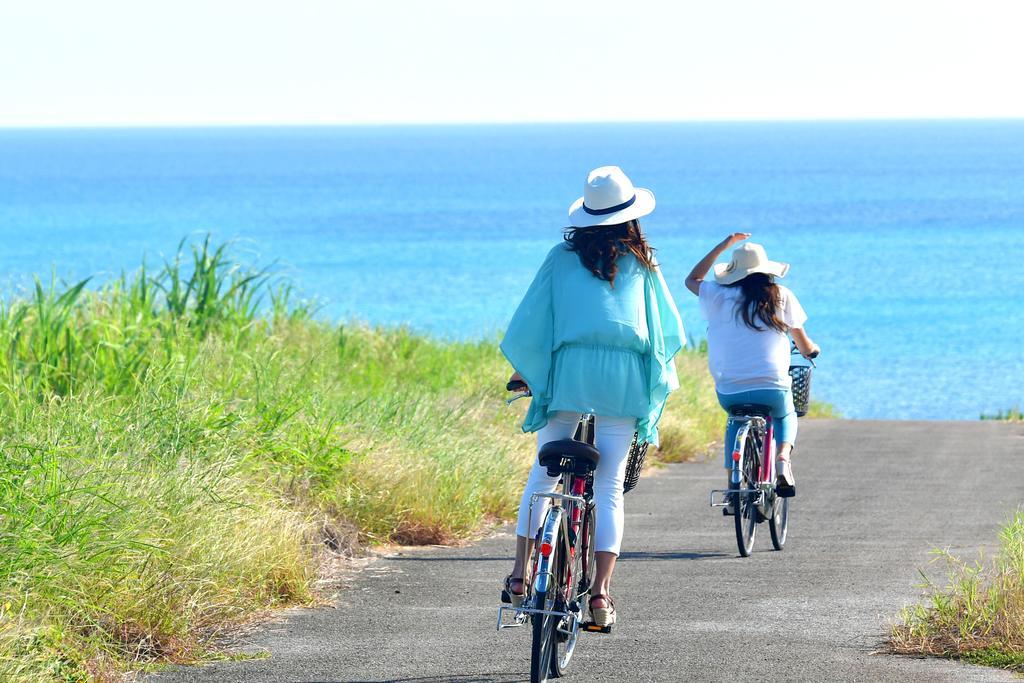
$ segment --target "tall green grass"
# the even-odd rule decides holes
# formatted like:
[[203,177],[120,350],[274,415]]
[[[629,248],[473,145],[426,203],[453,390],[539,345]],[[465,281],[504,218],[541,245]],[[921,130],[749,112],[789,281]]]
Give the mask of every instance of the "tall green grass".
[[946,562],[949,569],[948,584],[944,587],[937,586],[925,576],[925,597],[921,603],[904,609],[898,624],[893,627],[889,642],[895,652],[906,654],[924,654],[965,659],[973,662],[1006,668],[1024,673],[1024,510],[1019,510],[1000,533],[1000,547],[997,555],[990,561],[965,562],[946,551],[935,551],[937,558]]
[[7,680],[82,680],[105,677],[133,661],[194,656],[201,650],[201,638],[273,604],[311,600],[310,583],[315,576],[314,517],[258,476],[253,462],[263,406],[242,406],[235,389],[249,366],[270,352],[269,322],[255,316],[265,273],[240,269],[228,263],[223,248],[210,250],[209,242],[193,246],[188,263],[178,259],[157,272],[124,276],[98,291],[87,290],[85,281],[66,287],[36,285],[28,298],[8,301],[0,308],[0,624],[0,678]]
[[[523,407],[505,408],[503,384],[509,370],[495,342],[441,342],[400,329],[374,329],[359,324],[331,325],[320,321],[268,269],[239,266],[224,245],[183,244],[174,258],[92,289],[89,282],[37,284],[27,296],[0,304],[0,675],[0,680],[104,680],[146,662],[201,658],[218,632],[276,605],[309,602],[326,545],[338,546],[339,530],[354,525],[363,542],[444,543],[465,539],[487,522],[511,517],[533,452],[532,439],[519,433]],[[677,362],[683,387],[673,395],[663,419],[661,459],[676,461],[704,453],[718,437],[724,423],[700,352],[681,354]]]

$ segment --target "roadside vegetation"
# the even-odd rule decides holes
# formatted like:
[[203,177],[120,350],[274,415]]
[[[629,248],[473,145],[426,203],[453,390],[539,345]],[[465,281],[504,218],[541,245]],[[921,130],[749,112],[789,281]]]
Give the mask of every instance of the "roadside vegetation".
[[[102,285],[39,283],[28,296],[0,303],[0,671],[2,681],[116,680],[119,672],[157,661],[184,661],[209,656],[214,636],[277,605],[310,603],[323,565],[352,542],[449,543],[470,537],[492,521],[511,518],[532,453],[532,439],[519,433],[523,404],[505,408],[503,383],[509,372],[495,341],[441,342],[403,330],[323,323],[268,271],[235,264],[224,246],[184,245],[176,259]],[[672,396],[663,420],[661,462],[704,456],[719,437],[724,421],[698,348],[677,359],[682,388]]]
[[921,603],[904,609],[899,622],[892,629],[889,642],[894,652],[902,654],[919,654],[956,658],[1024,673],[1024,509],[1018,511],[1000,533],[998,553],[990,560],[964,561],[943,550],[935,551],[936,559],[945,562],[948,568],[948,584],[944,587],[937,586],[924,576],[925,595]]
[[982,420],[1009,421],[1014,422],[1020,422],[1024,421],[1024,415],[1019,406],[1017,406],[1004,411],[998,411],[993,414],[983,414],[979,417]]
[[831,404],[813,400],[810,401],[808,413],[803,419],[839,419],[843,417],[841,413]]

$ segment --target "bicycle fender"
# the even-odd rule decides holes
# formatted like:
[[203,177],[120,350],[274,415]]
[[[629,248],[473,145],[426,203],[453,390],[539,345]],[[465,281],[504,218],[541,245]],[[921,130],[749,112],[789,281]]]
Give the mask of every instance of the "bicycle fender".
[[[745,451],[745,442],[748,437],[751,427],[751,423],[747,421],[739,427],[736,435],[733,452],[730,480],[733,484],[741,484],[742,460]],[[739,455],[738,459],[736,456],[737,452]]]
[[[553,547],[556,536],[561,525],[563,510],[561,506],[553,506],[548,510],[541,537],[541,545],[547,543]],[[541,556],[534,584],[534,591],[546,593],[549,587],[551,578],[551,556]]]

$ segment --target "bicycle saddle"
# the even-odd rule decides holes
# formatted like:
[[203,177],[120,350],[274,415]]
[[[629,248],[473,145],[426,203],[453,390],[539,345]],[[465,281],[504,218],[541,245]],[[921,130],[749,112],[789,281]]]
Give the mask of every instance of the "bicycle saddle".
[[563,439],[545,443],[540,449],[538,456],[540,464],[548,468],[549,474],[564,472],[572,472],[576,474],[585,474],[596,469],[600,459],[600,453],[596,448],[586,443],[570,439]]
[[771,407],[761,404],[744,403],[731,406],[729,411],[730,415],[737,416],[755,416],[768,417],[771,413]]

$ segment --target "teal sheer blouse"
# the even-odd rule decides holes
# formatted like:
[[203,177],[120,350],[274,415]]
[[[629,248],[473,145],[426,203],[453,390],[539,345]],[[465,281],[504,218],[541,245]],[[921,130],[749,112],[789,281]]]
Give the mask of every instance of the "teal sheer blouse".
[[584,269],[577,255],[561,243],[551,249],[514,314],[501,344],[502,352],[531,388],[533,398],[522,427],[525,433],[540,430],[554,411],[590,412],[598,415],[638,418],[639,440],[658,445],[657,426],[669,393],[679,387],[673,357],[685,343],[684,330],[674,301],[659,269],[647,270],[630,253],[619,257],[614,287]]

